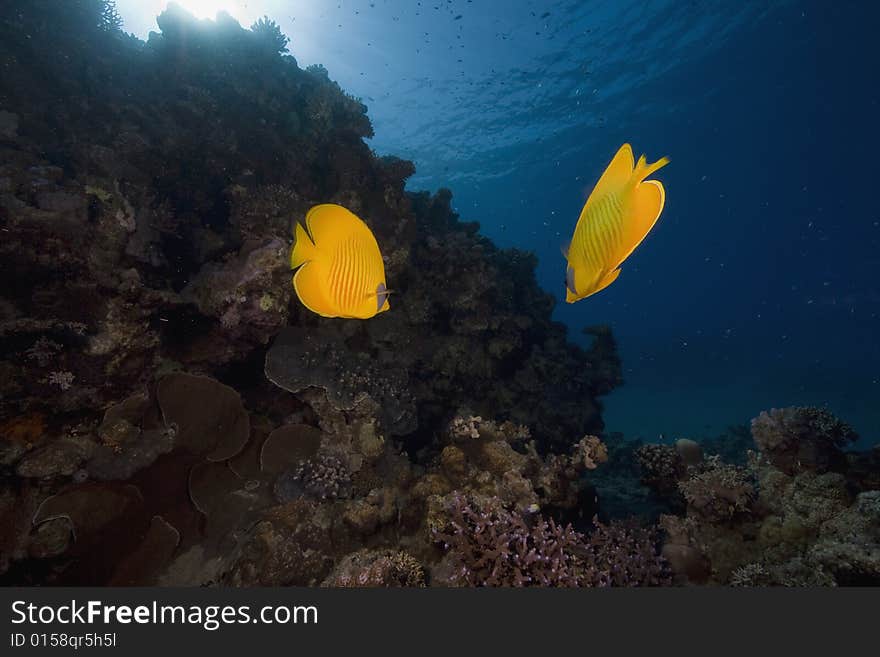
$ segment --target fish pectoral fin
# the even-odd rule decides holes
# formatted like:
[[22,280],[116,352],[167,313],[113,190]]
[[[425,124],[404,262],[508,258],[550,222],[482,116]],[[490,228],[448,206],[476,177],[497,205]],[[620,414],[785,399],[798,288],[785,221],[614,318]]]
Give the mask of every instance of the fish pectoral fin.
[[657,222],[665,204],[665,191],[662,183],[656,180],[642,181],[633,191],[629,204],[629,210],[624,221],[621,242],[621,250],[614,259],[617,268],[635,249],[645,238]]
[[308,309],[317,314],[326,317],[338,317],[336,310],[324,294],[319,276],[320,268],[311,263],[306,263],[297,270],[293,278],[293,285],[300,300]]

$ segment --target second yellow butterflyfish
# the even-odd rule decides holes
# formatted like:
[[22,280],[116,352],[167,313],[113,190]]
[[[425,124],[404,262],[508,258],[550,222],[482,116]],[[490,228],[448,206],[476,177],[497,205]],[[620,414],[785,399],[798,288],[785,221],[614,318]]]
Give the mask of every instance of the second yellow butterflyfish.
[[308,309],[324,317],[335,317],[367,319],[390,309],[383,261],[378,244],[370,228],[357,216],[342,206],[331,204],[320,204],[308,211],[305,221],[306,229],[298,221],[294,229],[295,239],[291,254],[291,267],[297,270],[292,279],[297,296]]
[[669,159],[664,157],[650,165],[643,154],[635,164],[631,145],[623,144],[600,178],[581,211],[572,239],[564,254],[567,260],[566,283],[566,302],[572,303],[596,293],[609,286],[620,274],[620,266],[643,240],[657,222],[665,204],[665,189],[658,180],[645,180],[650,175],[667,164]]

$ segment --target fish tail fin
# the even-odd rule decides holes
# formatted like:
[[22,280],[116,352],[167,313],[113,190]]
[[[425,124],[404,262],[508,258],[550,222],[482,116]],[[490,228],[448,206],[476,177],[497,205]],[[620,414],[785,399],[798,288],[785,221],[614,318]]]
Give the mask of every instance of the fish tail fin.
[[648,164],[645,155],[641,155],[638,160],[633,172],[633,176],[632,180],[637,184],[642,182],[649,176],[661,168],[667,165],[670,161],[668,157],[663,157],[651,164]]
[[295,222],[294,234],[295,238],[293,247],[291,253],[291,268],[295,269],[309,261],[315,259],[317,252],[315,245],[312,241],[307,232],[300,222]]
[[645,238],[657,222],[665,204],[665,188],[659,180],[646,180],[646,178],[669,163],[669,158],[664,157],[648,165],[645,155],[641,155],[635,165],[630,182],[628,221],[624,223],[622,240],[614,259],[617,267],[626,259]]
[[631,210],[629,221],[624,224],[622,244],[623,250],[616,255],[617,266],[625,260],[645,238],[657,222],[665,204],[665,191],[661,182],[656,180],[647,180],[637,186],[632,195],[630,203]]

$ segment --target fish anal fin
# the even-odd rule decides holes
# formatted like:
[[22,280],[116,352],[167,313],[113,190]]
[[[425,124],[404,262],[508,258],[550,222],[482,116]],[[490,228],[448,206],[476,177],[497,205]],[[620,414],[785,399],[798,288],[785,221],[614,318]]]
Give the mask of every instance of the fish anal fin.
[[337,312],[324,290],[323,282],[320,277],[320,267],[310,263],[306,263],[295,272],[293,279],[293,285],[300,300],[308,309],[317,314],[326,317],[334,317],[338,316]]
[[632,193],[624,220],[619,253],[615,255],[614,262],[615,267],[619,266],[640,244],[655,225],[663,209],[665,202],[665,191],[661,182],[654,180],[650,180],[639,183]]

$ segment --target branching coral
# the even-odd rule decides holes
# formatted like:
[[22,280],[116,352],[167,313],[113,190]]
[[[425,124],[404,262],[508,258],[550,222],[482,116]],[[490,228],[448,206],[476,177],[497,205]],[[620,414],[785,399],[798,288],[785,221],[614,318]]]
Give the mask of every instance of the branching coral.
[[679,488],[688,504],[688,509],[712,521],[724,521],[749,510],[756,495],[754,487],[743,469],[721,463],[717,457],[712,457],[705,468],[702,468],[679,483]]
[[670,572],[663,558],[657,553],[655,536],[648,530],[616,524],[610,526],[596,525],[588,538],[574,530],[570,525],[562,526],[539,515],[525,515],[507,510],[497,500],[468,498],[456,492],[446,498],[446,509],[449,515],[446,527],[434,530],[433,537],[447,552],[446,566],[450,583],[471,586],[557,586],[572,587],[661,585],[670,583]]
[[620,522],[615,522],[609,525],[596,524],[587,541],[587,549],[580,557],[584,574],[584,585],[595,586],[618,586],[627,587],[650,586],[662,586],[672,584],[671,571],[665,558],[658,553],[657,545],[658,539],[653,530]]
[[529,524],[521,515],[506,510],[497,504],[475,502],[460,494],[453,494],[447,499],[448,527],[434,530],[434,538],[449,553],[450,583],[471,586],[578,586],[582,580],[575,551],[581,546],[582,536],[571,528],[558,526],[552,519],[532,518]]

